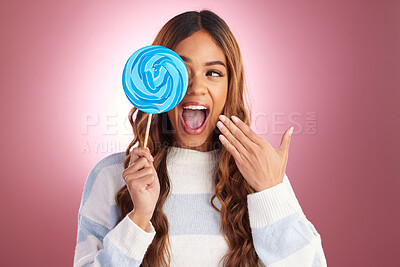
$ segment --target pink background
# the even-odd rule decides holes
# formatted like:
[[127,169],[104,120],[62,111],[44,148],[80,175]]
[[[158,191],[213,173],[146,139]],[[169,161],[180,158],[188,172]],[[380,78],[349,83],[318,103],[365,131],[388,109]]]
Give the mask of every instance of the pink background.
[[230,26],[238,41],[242,51],[253,110],[253,129],[277,148],[285,128],[295,125],[295,131],[291,142],[287,173],[305,213],[320,233],[329,266],[394,266],[399,246],[399,170],[395,166],[399,148],[399,65],[400,1],[201,1],[128,1],[124,0],[46,1],[10,1],[0,2],[1,38],[1,141],[1,249],[0,266],[72,266],[77,228],[77,214],[86,177],[95,163],[109,154],[124,150],[132,137],[128,124],[124,123],[131,106],[123,93],[121,82],[122,69],[127,59],[135,50],[152,42],[157,32],[170,18],[184,11],[208,8],[220,15]]

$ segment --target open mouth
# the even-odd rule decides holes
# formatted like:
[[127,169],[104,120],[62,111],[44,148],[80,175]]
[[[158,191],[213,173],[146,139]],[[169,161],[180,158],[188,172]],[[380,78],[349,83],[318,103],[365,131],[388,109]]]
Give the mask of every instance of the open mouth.
[[205,130],[208,120],[210,109],[208,104],[201,102],[194,101],[190,101],[183,104],[180,108],[179,112],[181,125],[183,129],[187,134],[196,135],[201,134]]

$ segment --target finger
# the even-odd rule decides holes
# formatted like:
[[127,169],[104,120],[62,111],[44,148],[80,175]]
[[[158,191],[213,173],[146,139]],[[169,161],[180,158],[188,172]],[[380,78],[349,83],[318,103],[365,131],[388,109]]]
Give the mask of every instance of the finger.
[[263,142],[262,144],[263,139],[258,136],[252,129],[236,116],[231,116],[231,118],[235,125],[254,143],[260,146],[262,146]]
[[230,132],[228,128],[224,126],[226,124],[224,124],[220,121],[218,121],[217,126],[220,130],[224,137],[228,140],[230,144],[234,146],[239,153],[243,154],[247,153],[247,150],[239,140]]
[[219,134],[219,139],[220,139],[222,144],[225,146],[229,153],[233,156],[235,160],[241,161],[242,159],[240,154],[236,148],[227,140],[225,136],[221,134],[220,136]]
[[151,167],[146,167],[134,173],[128,173],[124,178],[125,182],[128,183],[129,181],[139,179],[147,175],[154,175],[154,169]]
[[253,150],[252,148],[256,144],[251,141],[230,119],[223,115],[218,116],[223,123],[217,123],[217,125],[221,132],[227,136],[226,132],[225,133],[224,130],[229,130],[232,135],[245,147],[248,152],[249,150],[249,152]]
[[155,182],[155,178],[154,175],[147,175],[140,178],[139,178],[137,182],[138,182],[139,186],[137,187],[141,188],[139,190],[140,192],[144,192],[147,188],[148,187],[152,188],[151,187],[154,183]]
[[130,161],[129,165],[130,165],[138,159],[138,158],[143,156],[147,158],[151,162],[153,162],[153,158],[151,154],[149,149],[148,148],[140,147],[136,147],[132,149],[131,154]]
[[122,177],[126,177],[129,174],[134,173],[142,169],[142,168],[151,166],[151,164],[146,157],[142,157],[132,163],[132,165],[125,169],[122,174]]
[[282,137],[281,143],[279,148],[277,149],[280,151],[286,153],[288,152],[291,136],[293,132],[294,127],[289,127],[291,128],[287,129]]

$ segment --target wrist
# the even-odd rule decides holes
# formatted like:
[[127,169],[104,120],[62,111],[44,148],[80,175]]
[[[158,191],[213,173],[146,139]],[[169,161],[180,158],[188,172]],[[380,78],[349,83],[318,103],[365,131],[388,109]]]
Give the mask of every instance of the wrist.
[[133,211],[128,215],[131,220],[137,225],[144,230],[144,231],[149,232],[151,231],[151,227],[149,221],[150,223],[151,216],[145,216],[138,214]]

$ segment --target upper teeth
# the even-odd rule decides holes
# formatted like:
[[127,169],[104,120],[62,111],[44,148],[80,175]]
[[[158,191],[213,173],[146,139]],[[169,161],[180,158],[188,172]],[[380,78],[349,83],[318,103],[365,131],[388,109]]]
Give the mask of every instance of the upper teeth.
[[203,109],[207,109],[207,108],[203,106],[189,105],[182,108],[184,108],[184,109],[199,110]]

